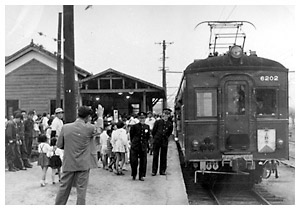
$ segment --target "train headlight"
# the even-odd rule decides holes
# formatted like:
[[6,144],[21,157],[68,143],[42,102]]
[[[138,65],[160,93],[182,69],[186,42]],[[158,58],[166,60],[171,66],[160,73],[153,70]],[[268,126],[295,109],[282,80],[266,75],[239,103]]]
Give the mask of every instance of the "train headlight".
[[193,140],[192,143],[192,148],[194,151],[198,150],[199,146],[199,142],[197,140]]
[[284,141],[281,139],[277,139],[277,148],[283,148]]
[[237,45],[235,45],[231,47],[230,50],[230,54],[232,57],[237,59],[242,57],[243,53],[243,51],[241,47]]

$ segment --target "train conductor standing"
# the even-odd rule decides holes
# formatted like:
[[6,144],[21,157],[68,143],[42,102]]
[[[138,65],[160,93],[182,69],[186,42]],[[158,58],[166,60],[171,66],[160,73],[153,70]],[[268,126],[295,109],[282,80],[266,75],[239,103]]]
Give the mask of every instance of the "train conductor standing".
[[146,113],[142,112],[141,111],[138,115],[139,123],[136,124],[131,127],[130,132],[131,145],[130,154],[130,161],[132,172],[132,179],[134,180],[136,179],[138,164],[139,166],[139,179],[140,181],[144,181],[144,177],[146,176],[147,162],[147,156],[148,142],[150,138],[150,129],[149,125],[145,124]]
[[156,121],[154,124],[152,132],[153,139],[153,155],[152,172],[152,176],[154,176],[157,174],[158,166],[158,161],[160,157],[160,164],[159,171],[160,175],[166,175],[167,161],[168,140],[170,135],[172,134],[173,128],[173,124],[169,119],[172,110],[167,108],[163,109],[162,117],[161,119]]

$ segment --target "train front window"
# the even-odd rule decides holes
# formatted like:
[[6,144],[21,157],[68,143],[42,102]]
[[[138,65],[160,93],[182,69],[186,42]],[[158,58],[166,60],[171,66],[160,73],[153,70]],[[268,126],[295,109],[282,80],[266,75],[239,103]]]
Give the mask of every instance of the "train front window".
[[227,106],[228,114],[233,115],[244,115],[245,113],[245,89],[246,89],[245,85],[235,84],[231,84],[233,85],[228,85],[227,104]]
[[217,108],[216,110],[217,104],[217,91],[215,90],[196,90],[196,104],[197,108],[196,109],[197,113],[197,117],[213,117],[217,116]]
[[256,112],[258,116],[270,115],[274,116],[276,112],[276,103],[277,105],[276,96],[276,90],[274,89],[256,89]]

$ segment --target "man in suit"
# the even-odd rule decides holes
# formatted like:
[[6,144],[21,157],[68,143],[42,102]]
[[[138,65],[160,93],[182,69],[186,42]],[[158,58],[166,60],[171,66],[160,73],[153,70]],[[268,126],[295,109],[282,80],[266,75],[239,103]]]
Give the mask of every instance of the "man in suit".
[[152,172],[152,176],[155,176],[157,172],[158,168],[158,161],[160,158],[160,166],[159,171],[160,175],[166,175],[167,161],[168,140],[169,137],[172,133],[173,129],[173,125],[171,121],[169,119],[171,114],[171,110],[166,108],[165,110],[164,108],[162,115],[162,119],[155,121],[152,132],[153,139],[153,155]]
[[88,183],[90,168],[97,168],[95,157],[92,153],[93,136],[95,135],[95,128],[92,124],[88,123],[90,118],[92,115],[92,110],[86,106],[78,107],[78,117],[75,122],[66,124],[62,128],[58,140],[57,145],[59,149],[64,149],[64,155],[62,167],[63,173],[62,175],[60,187],[56,197],[55,204],[58,205],[62,205],[66,204],[69,196],[73,184],[77,189],[77,205],[85,205],[86,192]]
[[136,179],[137,171],[138,165],[139,167],[139,179],[140,181],[144,181],[144,177],[146,176],[147,162],[147,155],[148,143],[150,136],[150,129],[149,125],[145,124],[145,121],[146,115],[143,111],[138,114],[139,123],[136,124],[131,127],[130,132],[131,145],[130,154],[130,161],[132,172],[131,174],[134,181]]

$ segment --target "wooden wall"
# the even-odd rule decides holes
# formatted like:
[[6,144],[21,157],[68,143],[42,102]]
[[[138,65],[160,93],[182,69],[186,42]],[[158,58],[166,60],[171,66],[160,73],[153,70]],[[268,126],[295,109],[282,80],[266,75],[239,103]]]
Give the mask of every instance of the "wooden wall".
[[[50,100],[56,100],[56,83],[57,71],[54,69],[38,61],[38,60],[33,59],[17,69],[6,75],[5,80],[5,100],[19,100],[19,108],[27,111],[32,110],[36,110],[36,112],[41,114],[45,112],[50,113]],[[61,86],[61,99],[63,99],[63,95],[64,91],[63,86],[63,81],[64,79],[62,74],[61,79],[62,79]],[[76,82],[76,93],[78,90],[78,85]]]

